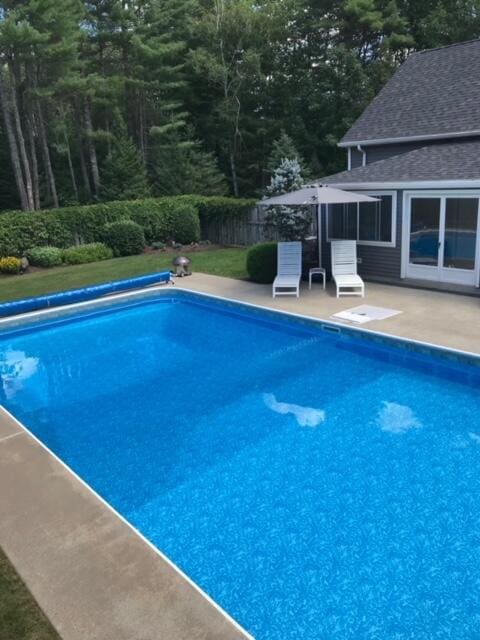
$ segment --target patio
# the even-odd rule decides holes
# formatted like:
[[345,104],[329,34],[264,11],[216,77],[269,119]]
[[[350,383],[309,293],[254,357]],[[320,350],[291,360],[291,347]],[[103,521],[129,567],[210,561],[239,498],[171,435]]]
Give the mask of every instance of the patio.
[[[357,297],[346,297],[336,298],[334,288],[330,282],[324,292],[320,284],[314,283],[310,292],[306,283],[302,282],[299,299],[292,296],[284,296],[273,300],[271,292],[271,285],[261,285],[246,281],[198,273],[194,273],[191,277],[176,280],[176,286],[251,303],[266,307],[328,320],[332,320],[331,316],[335,313],[363,304],[395,309],[403,313],[384,320],[374,320],[364,325],[344,322],[348,325],[360,327],[366,330],[378,331],[400,337],[417,340],[455,349],[480,354],[480,302],[477,297],[420,289],[366,282],[366,295],[364,299]],[[342,322],[339,318],[333,318],[333,321]]]

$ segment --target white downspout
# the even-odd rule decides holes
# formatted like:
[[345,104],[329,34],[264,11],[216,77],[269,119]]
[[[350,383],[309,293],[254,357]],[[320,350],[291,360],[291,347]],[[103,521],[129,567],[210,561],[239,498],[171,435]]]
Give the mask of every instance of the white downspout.
[[361,153],[363,154],[362,159],[362,166],[366,166],[366,151],[363,149],[362,148],[360,144],[357,145],[357,150]]
[[347,152],[347,170],[350,171],[352,167],[351,166],[351,147],[348,147]]

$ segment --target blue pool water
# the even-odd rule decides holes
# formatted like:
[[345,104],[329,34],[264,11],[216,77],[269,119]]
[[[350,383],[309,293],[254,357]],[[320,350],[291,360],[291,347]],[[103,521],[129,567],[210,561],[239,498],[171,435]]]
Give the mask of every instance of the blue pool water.
[[1,394],[6,407],[259,640],[373,639],[388,640],[472,639],[480,637],[480,393],[475,381],[462,382],[462,370],[432,376],[433,358],[408,366],[390,351],[367,342],[280,324],[185,301],[151,303],[30,330],[0,335]]

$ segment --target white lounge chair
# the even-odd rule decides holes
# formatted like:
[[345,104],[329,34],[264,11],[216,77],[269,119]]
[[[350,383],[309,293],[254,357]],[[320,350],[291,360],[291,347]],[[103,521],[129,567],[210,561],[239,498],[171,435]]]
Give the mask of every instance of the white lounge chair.
[[301,242],[279,242],[277,246],[277,275],[273,283],[273,299],[278,295],[295,295],[299,298],[299,293],[300,281],[302,273],[302,246]]
[[358,295],[364,298],[365,292],[365,287],[363,281],[357,273],[357,265],[356,242],[351,240],[339,240],[331,242],[332,275],[336,284],[337,294],[337,299],[341,295]]

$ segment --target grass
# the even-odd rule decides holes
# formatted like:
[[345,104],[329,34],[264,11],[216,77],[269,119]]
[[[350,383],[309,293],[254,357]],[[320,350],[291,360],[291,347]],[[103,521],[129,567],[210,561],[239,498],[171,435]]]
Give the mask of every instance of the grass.
[[[17,276],[4,276],[0,278],[0,301],[11,300],[85,286],[111,280],[131,277],[171,268],[171,262],[174,256],[172,253],[151,253],[80,265],[68,266],[42,270]],[[246,248],[226,248],[192,252],[188,254],[191,260],[191,269],[194,271],[240,279],[247,278],[245,265],[246,257]]]
[[61,640],[43,613],[24,584],[16,573],[11,564],[0,549],[0,640]]

